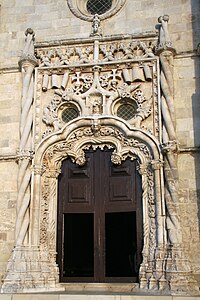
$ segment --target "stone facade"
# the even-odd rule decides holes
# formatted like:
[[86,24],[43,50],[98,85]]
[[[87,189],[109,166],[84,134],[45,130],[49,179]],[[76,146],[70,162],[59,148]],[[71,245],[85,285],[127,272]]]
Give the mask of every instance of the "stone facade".
[[[57,179],[63,159],[68,156],[81,166],[85,161],[84,150],[91,146],[95,149],[107,146],[113,148],[112,163],[119,164],[128,157],[138,160],[140,173],[142,177],[144,242],[143,261],[140,267],[140,289],[157,290],[161,293],[175,293],[193,294],[198,293],[198,281],[200,274],[199,235],[199,194],[200,178],[199,173],[200,131],[199,127],[200,61],[198,47],[200,39],[200,4],[196,0],[154,1],[113,0],[113,7],[107,14],[93,17],[87,14],[79,1],[67,0],[52,1],[38,0],[19,1],[15,0],[3,0],[1,6],[1,30],[0,109],[1,134],[0,147],[0,172],[1,180],[0,211],[1,215],[0,230],[0,272],[2,280],[2,292],[51,291],[61,290],[55,257],[56,253],[56,227]],[[126,121],[118,117],[117,110],[123,103],[133,105],[137,110],[130,120]],[[79,116],[66,125],[62,118],[63,110],[74,107]]]

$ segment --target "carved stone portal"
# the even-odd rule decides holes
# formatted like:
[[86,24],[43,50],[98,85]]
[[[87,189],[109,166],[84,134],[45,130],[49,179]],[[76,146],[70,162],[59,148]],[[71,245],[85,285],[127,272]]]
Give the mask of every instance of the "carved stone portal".
[[[77,45],[61,43],[50,46],[35,46],[39,67],[35,68],[34,127],[32,132],[32,114],[30,124],[25,128],[28,133],[29,143],[25,145],[20,157],[25,161],[27,170],[24,178],[29,192],[27,196],[19,201],[19,218],[17,218],[17,231],[21,234],[16,239],[16,245],[8,263],[6,276],[2,288],[2,292],[28,292],[60,290],[58,268],[56,262],[57,193],[57,179],[64,159],[70,157],[74,163],[81,165],[85,164],[85,150],[90,148],[103,150],[105,146],[113,150],[111,159],[114,164],[119,164],[128,157],[138,161],[138,170],[142,178],[143,242],[142,261],[139,272],[139,288],[144,289],[165,291],[176,293],[194,289],[194,283],[191,278],[190,266],[181,244],[181,232],[174,230],[178,221],[177,208],[178,202],[176,189],[172,200],[167,198],[167,193],[170,188],[167,184],[173,180],[177,183],[179,178],[169,176],[171,166],[163,163],[168,160],[174,162],[172,169],[175,173],[176,143],[172,112],[174,108],[173,101],[172,59],[173,53],[167,29],[168,16],[159,19],[161,26],[160,40],[156,47],[156,36],[137,39],[128,36],[114,40],[93,36],[90,41],[77,41]],[[23,95],[22,102],[28,104],[32,112],[33,94],[33,69],[36,64],[31,64],[29,82],[24,81],[24,90],[29,92]],[[33,58],[33,32],[29,31],[31,47],[25,46],[26,60],[32,62]],[[28,144],[35,145],[27,157]],[[160,80],[159,59],[162,67]],[[160,82],[162,90],[162,99],[160,95]],[[160,57],[155,56],[154,48]]]

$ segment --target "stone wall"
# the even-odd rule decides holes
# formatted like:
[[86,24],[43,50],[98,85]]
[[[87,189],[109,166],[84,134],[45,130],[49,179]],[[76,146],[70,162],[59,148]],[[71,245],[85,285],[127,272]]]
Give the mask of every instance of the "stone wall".
[[17,173],[18,167],[15,159],[16,151],[19,145],[19,126],[20,110],[21,88],[21,72],[14,70],[9,71],[0,70],[0,137],[1,135],[0,144],[0,215],[0,278],[2,277],[5,271],[7,261],[13,248],[14,238],[15,216],[17,192]]
[[[127,0],[124,7],[113,17],[101,22],[103,35],[134,34],[156,31],[157,18],[161,15],[166,14],[170,15],[169,30],[173,44],[177,51],[177,55],[174,62],[175,101],[177,122],[176,127],[180,150],[178,160],[180,183],[180,211],[183,228],[184,241],[190,251],[195,271],[200,269],[200,258],[198,258],[199,238],[199,221],[197,217],[200,204],[199,194],[200,186],[200,125],[199,109],[200,89],[200,60],[195,51],[200,40],[200,2],[195,0],[170,0],[166,1],[152,0]],[[75,17],[69,9],[66,0],[28,0],[24,1],[16,0],[1,0],[0,16],[0,125],[0,213],[0,276],[4,274],[7,261],[13,246],[14,238],[15,212],[15,204],[17,196],[17,175],[16,152],[19,145],[19,131],[21,88],[21,74],[18,67],[18,62],[24,43],[24,32],[29,27],[34,29],[37,43],[47,41],[66,39],[87,38],[91,32],[91,23]]]
[[[20,52],[23,48],[25,30],[29,27],[33,28],[36,33],[36,38],[37,42],[54,40],[84,38],[88,37],[91,31],[91,23],[77,18],[72,14],[67,5],[67,0],[29,0],[25,1],[13,0],[1,0],[1,30],[0,35],[1,41],[0,50],[0,58],[1,66],[16,66]],[[200,30],[200,18],[199,14],[200,6],[199,2],[195,0],[170,0],[166,1],[152,0],[127,0],[124,6],[116,15],[109,19],[103,21],[101,25],[104,35],[123,34],[134,34],[143,32],[154,31],[157,19],[161,15],[166,14],[170,15],[170,19],[169,28],[172,40],[178,52],[190,51],[196,48],[199,42]]]

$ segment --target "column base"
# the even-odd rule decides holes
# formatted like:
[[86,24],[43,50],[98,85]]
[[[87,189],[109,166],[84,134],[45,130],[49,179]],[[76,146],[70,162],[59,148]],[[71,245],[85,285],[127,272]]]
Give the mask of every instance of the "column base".
[[48,257],[42,257],[39,247],[30,246],[21,246],[19,247],[15,247],[8,262],[6,274],[1,288],[1,293],[15,293],[36,292],[59,291],[65,290],[59,284],[59,274],[57,265],[49,260]]

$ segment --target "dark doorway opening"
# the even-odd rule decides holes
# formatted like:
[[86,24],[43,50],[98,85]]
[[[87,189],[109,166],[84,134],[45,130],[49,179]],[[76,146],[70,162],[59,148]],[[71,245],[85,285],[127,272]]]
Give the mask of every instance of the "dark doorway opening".
[[94,244],[94,238],[93,234],[94,230],[93,214],[83,214],[79,213],[71,214],[69,213],[64,215],[64,259],[63,276],[72,277],[94,277],[94,258],[93,254]]
[[80,167],[67,158],[63,163],[61,174],[59,175],[58,196],[57,252],[57,261],[60,271],[60,282],[136,282],[138,279],[138,272],[141,261],[141,256],[143,243],[142,234],[142,205],[141,178],[136,169],[136,161],[127,160],[118,166],[112,164],[111,159],[112,151],[96,149],[96,151],[90,150],[86,151],[86,164]]
[[106,277],[126,277],[137,276],[136,265],[137,242],[136,229],[136,212],[121,212],[119,213],[106,213],[105,220],[105,239],[106,267]]

